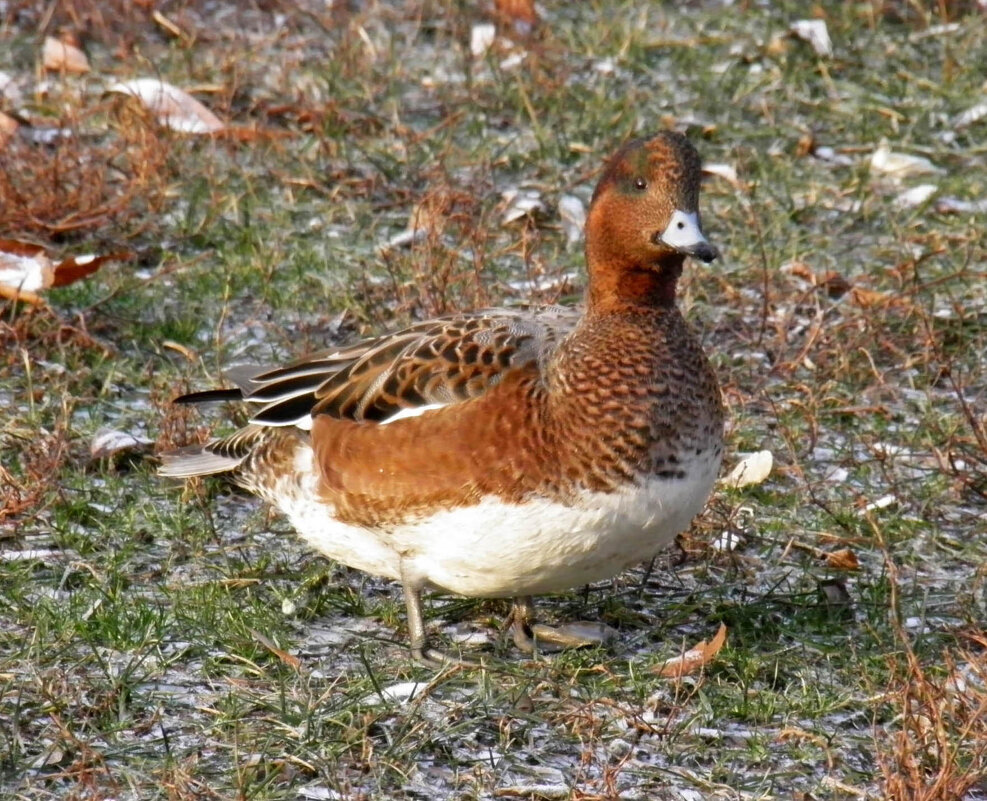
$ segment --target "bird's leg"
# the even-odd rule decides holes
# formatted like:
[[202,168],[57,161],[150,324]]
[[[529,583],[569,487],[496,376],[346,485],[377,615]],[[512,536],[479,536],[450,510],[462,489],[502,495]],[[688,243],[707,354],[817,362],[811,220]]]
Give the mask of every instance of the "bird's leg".
[[451,654],[429,646],[424,621],[422,593],[424,588],[424,581],[411,579],[402,564],[402,584],[406,605],[411,653],[415,660],[431,668],[438,668],[450,665],[482,666],[480,662]]
[[515,643],[520,650],[528,654],[534,653],[536,649],[549,652],[569,648],[597,646],[605,644],[616,637],[616,631],[602,623],[586,621],[578,621],[558,627],[552,627],[536,622],[536,615],[532,596],[518,596],[513,599],[512,620],[512,630]]

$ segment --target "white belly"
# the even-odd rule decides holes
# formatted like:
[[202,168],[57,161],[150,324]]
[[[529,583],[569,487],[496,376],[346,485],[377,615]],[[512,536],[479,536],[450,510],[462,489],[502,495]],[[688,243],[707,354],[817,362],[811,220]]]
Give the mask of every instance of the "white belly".
[[[281,494],[279,505],[305,540],[323,555],[365,572],[400,579],[403,560],[406,576],[457,594],[478,597],[515,596],[559,591],[612,577],[625,568],[650,558],[682,532],[706,502],[718,469],[717,461],[700,458],[694,463],[680,465],[690,476],[689,480],[650,480],[618,492],[588,494],[575,506],[539,499],[518,506],[490,497],[473,506],[441,511],[432,516],[386,530],[370,529],[334,521],[331,508],[313,502],[316,479],[309,469],[298,493]],[[312,455],[306,447],[299,452],[299,466]]]

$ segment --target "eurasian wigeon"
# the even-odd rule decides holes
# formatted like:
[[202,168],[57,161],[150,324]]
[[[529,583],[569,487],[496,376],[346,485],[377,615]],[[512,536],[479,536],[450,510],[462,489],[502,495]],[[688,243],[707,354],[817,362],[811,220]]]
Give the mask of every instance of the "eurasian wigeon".
[[[687,527],[706,502],[721,464],[724,414],[717,382],[703,349],[676,306],[676,287],[686,255],[709,263],[719,254],[702,233],[699,211],[700,157],[684,135],[665,132],[626,143],[610,160],[594,192],[586,224],[587,291],[584,308],[493,309],[438,318],[347,347],[322,352],[278,368],[235,369],[229,378],[237,387],[184,395],[178,402],[238,400],[256,407],[251,423],[229,436],[163,455],[162,476],[183,477],[223,474],[280,509],[309,545],[331,559],[366,572],[400,581],[405,595],[412,654],[425,663],[445,662],[451,657],[429,646],[422,615],[422,592],[427,588],[474,597],[514,598],[515,637],[522,647],[531,648],[533,597],[603,580],[652,557]],[[538,638],[553,641],[552,629],[537,627]],[[584,641],[559,633],[558,642]]]

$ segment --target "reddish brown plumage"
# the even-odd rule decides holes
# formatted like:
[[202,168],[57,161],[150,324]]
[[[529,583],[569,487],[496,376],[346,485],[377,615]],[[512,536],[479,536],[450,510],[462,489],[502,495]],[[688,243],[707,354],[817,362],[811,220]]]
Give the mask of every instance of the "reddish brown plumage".
[[[413,646],[420,655],[423,637],[417,598],[426,582],[492,594],[524,594],[576,580],[595,580],[599,563],[612,575],[632,558],[644,558],[676,534],[707,498],[721,457],[723,413],[715,377],[702,349],[673,302],[685,254],[709,261],[717,254],[702,234],[698,216],[699,157],[683,135],[665,133],[626,144],[609,162],[594,193],[586,225],[587,299],[585,311],[558,308],[494,310],[424,322],[397,333],[312,357],[266,373],[239,373],[236,380],[246,401],[263,405],[252,427],[202,448],[200,453],[167,456],[163,473],[176,476],[229,472],[235,480],[286,510],[307,538],[328,554],[404,580],[409,599]],[[473,565],[474,550],[443,556],[428,523],[448,510],[460,510],[492,502],[500,515],[498,548],[488,549],[487,563]],[[533,567],[512,564],[510,552],[527,544],[525,531],[514,532],[512,510],[540,505],[548,511],[538,524],[539,548],[550,555]],[[580,530],[571,535],[553,516],[571,509]],[[486,570],[491,580],[471,583],[470,577]],[[290,426],[311,421],[311,435]],[[443,571],[446,558],[456,559],[453,574]],[[321,525],[329,517],[339,529]]]
[[[522,312],[495,312],[428,323],[369,343],[366,352],[351,348],[342,367],[328,367],[311,396],[312,441],[321,475],[320,492],[336,518],[364,526],[386,526],[439,509],[471,504],[488,495],[516,504],[535,496],[566,502],[582,491],[610,491],[650,473],[676,477],[676,452],[719,448],[722,416],[717,384],[703,353],[673,303],[684,255],[656,240],[675,209],[698,210],[699,156],[683,136],[669,132],[625,144],[608,163],[595,191],[587,224],[586,252],[589,276],[586,313],[581,319],[566,310],[546,310],[527,320]],[[239,468],[252,488],[257,490],[261,464],[275,484],[287,469],[277,449],[292,450],[293,438],[274,428],[264,443],[264,428],[248,438],[256,454]],[[450,404],[439,410],[382,426],[376,422],[406,407],[438,402]],[[275,391],[304,360],[272,374]]]
[[[695,150],[681,134],[665,132],[649,140],[634,140],[624,145],[609,162],[595,191],[587,222],[586,254],[589,276],[587,302],[590,309],[602,312],[633,306],[668,306],[674,303],[677,280],[681,273],[684,256],[669,247],[657,248],[654,238],[676,208],[698,210],[700,162]],[[636,185],[640,179],[647,184],[643,190]]]
[[509,372],[500,383],[479,397],[421,416],[381,425],[317,415],[311,432],[317,460],[323,475],[321,492],[339,520],[367,526],[389,525],[436,510],[471,504],[488,495],[518,504],[533,496],[566,502],[585,490],[610,491],[643,475],[659,473],[675,478],[674,458],[680,450],[710,449],[722,431],[722,413],[714,376],[699,348],[676,309],[645,309],[588,316],[559,348],[545,377],[534,362]]

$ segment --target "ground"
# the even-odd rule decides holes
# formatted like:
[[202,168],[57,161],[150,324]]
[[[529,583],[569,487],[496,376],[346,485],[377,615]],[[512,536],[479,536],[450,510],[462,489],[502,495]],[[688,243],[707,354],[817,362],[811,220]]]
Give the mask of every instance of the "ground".
[[[15,799],[705,799],[987,799],[987,243],[983,234],[987,209],[987,18],[978,2],[745,3],[543,2],[535,28],[482,2],[14,2],[0,4],[1,109],[21,125],[0,150],[0,237],[43,244],[54,261],[89,253],[119,255],[82,280],[46,291],[37,304],[0,299],[0,796]],[[577,302],[585,278],[581,249],[564,217],[587,203],[603,158],[629,136],[671,127],[687,132],[709,167],[702,198],[704,228],[725,255],[711,266],[688,264],[680,302],[714,362],[729,413],[727,471],[748,452],[771,451],[775,468],[762,484],[716,490],[707,510],[671,552],[610,582],[541,601],[548,619],[599,618],[620,632],[612,647],[524,661],[501,632],[505,602],[433,598],[429,624],[447,638],[500,657],[489,669],[428,670],[409,661],[400,589],[313,556],[278,517],[215,480],[183,486],[156,478],[153,452],[234,425],[230,410],[201,415],[167,404],[180,391],[213,387],[229,363],[277,360],[447,310],[530,300]],[[109,85],[143,75],[181,86],[214,111],[226,127],[212,136],[176,133]],[[728,643],[702,671],[677,679],[660,677],[661,664],[723,625]],[[78,42],[92,67],[85,75],[40,68],[43,36]],[[131,449],[92,448],[105,429],[148,441]],[[798,25],[824,22],[832,45]],[[493,46],[482,49],[481,24],[497,25]]]

